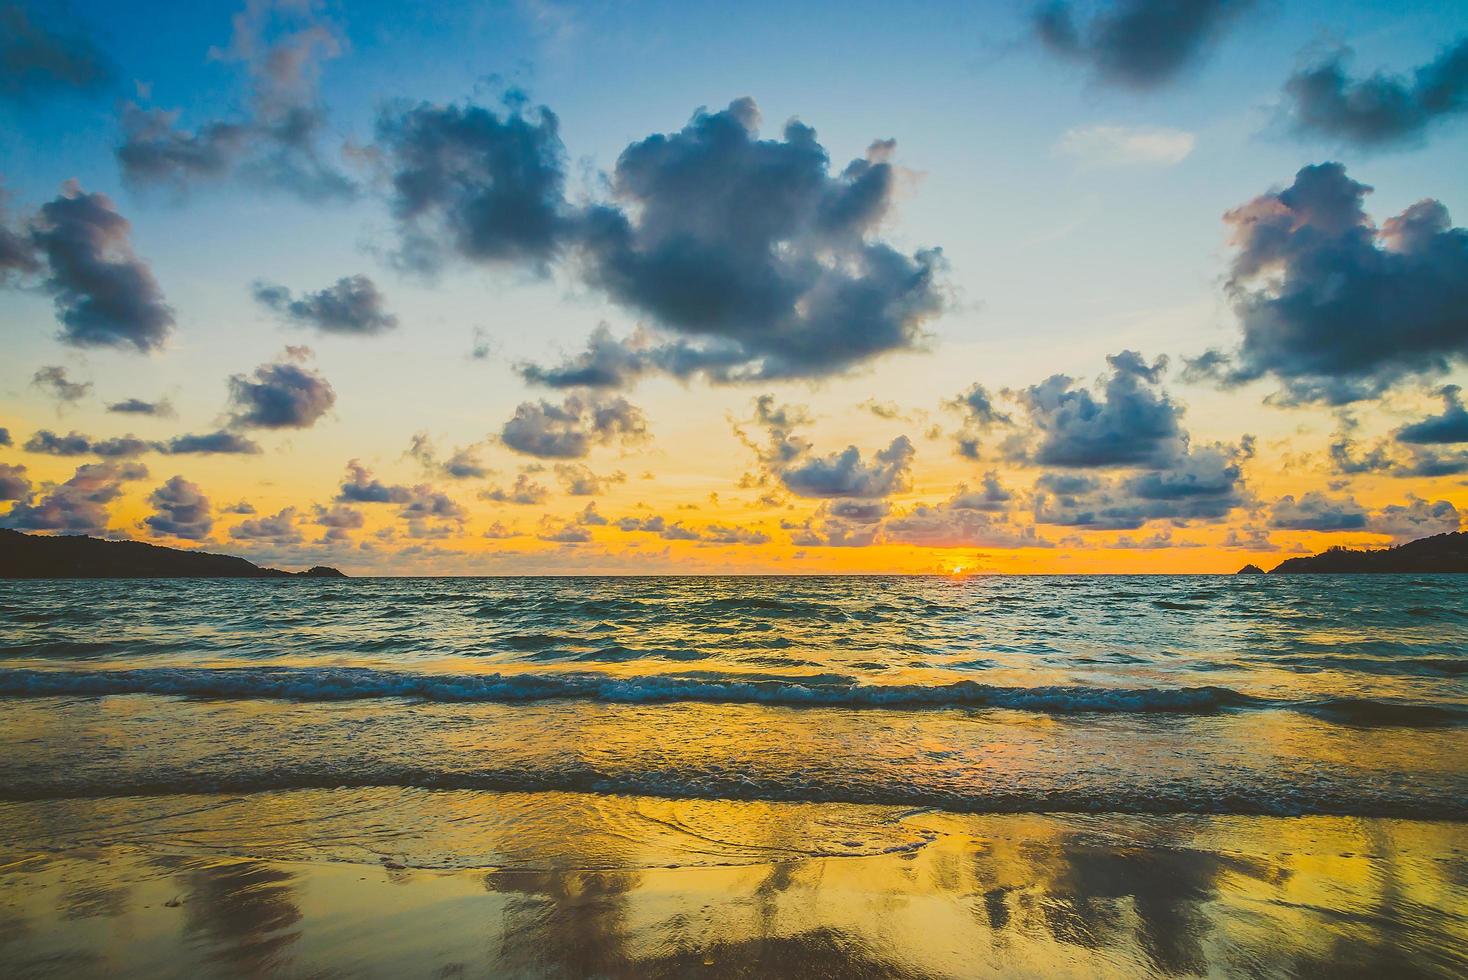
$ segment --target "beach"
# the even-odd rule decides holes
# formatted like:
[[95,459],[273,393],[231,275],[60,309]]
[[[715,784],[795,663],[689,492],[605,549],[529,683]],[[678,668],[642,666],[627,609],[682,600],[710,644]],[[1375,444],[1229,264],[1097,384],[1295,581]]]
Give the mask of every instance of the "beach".
[[10,976],[701,976],[1062,977],[1211,975],[1455,977],[1466,969],[1468,834],[1462,824],[1384,819],[978,815],[853,805],[676,800],[584,794],[374,789],[2,804],[0,940]]

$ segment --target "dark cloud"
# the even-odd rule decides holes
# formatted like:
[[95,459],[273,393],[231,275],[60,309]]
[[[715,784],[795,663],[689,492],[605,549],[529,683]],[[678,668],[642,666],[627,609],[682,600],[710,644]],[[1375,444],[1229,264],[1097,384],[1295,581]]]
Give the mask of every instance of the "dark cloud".
[[1340,404],[1377,396],[1402,379],[1440,374],[1468,356],[1468,230],[1451,227],[1448,211],[1435,200],[1421,200],[1377,228],[1363,210],[1364,197],[1372,189],[1349,178],[1342,164],[1328,163],[1302,168],[1289,188],[1261,196],[1226,215],[1238,247],[1227,286],[1243,330],[1242,346],[1231,359],[1213,354],[1198,368],[1231,385],[1270,375],[1284,383],[1282,401]]
[[11,435],[8,428],[0,427],[0,447],[10,446],[13,444]]
[[596,496],[606,491],[609,487],[626,481],[626,474],[619,470],[605,476],[599,476],[588,467],[579,463],[562,463],[555,465],[555,474],[569,496]]
[[0,526],[26,531],[60,531],[89,534],[99,534],[105,531],[110,517],[108,505],[122,494],[123,483],[147,478],[148,470],[138,463],[117,463],[108,461],[80,465],[72,477],[62,484],[45,484],[38,495],[17,501],[9,512],[0,518]]
[[303,537],[297,523],[298,509],[290,505],[279,511],[275,515],[245,520],[231,528],[229,532],[230,537],[240,541],[259,542],[272,545],[288,545],[302,543]]
[[1102,530],[1134,530],[1154,520],[1166,520],[1176,524],[1222,521],[1238,508],[1252,504],[1245,486],[1241,464],[1253,455],[1253,441],[1246,437],[1239,447],[1217,444],[1191,448],[1185,441],[1177,453],[1152,467],[1140,469],[1122,477],[1102,476],[1085,473],[1044,473],[1037,479],[1033,499],[1034,517],[1037,523]]
[[1292,127],[1300,134],[1327,137],[1360,148],[1415,142],[1435,123],[1468,109],[1468,38],[1461,38],[1442,50],[1433,61],[1414,70],[1412,79],[1378,72],[1364,79],[1353,79],[1347,72],[1351,49],[1340,50],[1321,62],[1294,73],[1285,84],[1285,111]]
[[343,44],[332,26],[313,17],[311,5],[283,1],[253,0],[234,18],[231,45],[210,52],[217,61],[243,65],[249,84],[248,111],[237,119],[207,121],[192,131],[179,126],[179,112],[126,104],[122,112],[123,141],[115,151],[125,179],[134,186],[164,185],[181,191],[197,181],[236,176],[261,186],[281,189],[309,201],[352,198],[358,192],[354,183],[320,149],[326,135],[326,118],[317,94],[321,63],[340,54]]
[[335,284],[317,292],[303,293],[297,298],[284,286],[257,281],[251,289],[254,299],[292,324],[317,328],[323,332],[353,335],[374,335],[390,331],[398,325],[398,317],[386,310],[384,298],[371,279],[362,274],[339,279]]
[[1369,525],[1371,531],[1392,536],[1394,543],[1401,543],[1437,534],[1460,531],[1463,521],[1463,515],[1450,501],[1442,500],[1430,502],[1421,498],[1409,495],[1407,504],[1385,506],[1372,515]]
[[1395,432],[1397,440],[1404,443],[1421,445],[1459,443],[1468,442],[1468,412],[1463,403],[1461,396],[1462,388],[1457,385],[1445,385],[1439,392],[1444,404],[1444,413],[1402,427]]
[[235,515],[252,515],[256,514],[256,509],[251,503],[243,500],[231,505],[221,508],[220,512]]
[[[61,92],[95,93],[105,88],[112,80],[113,70],[109,61],[98,49],[89,37],[79,31],[62,29],[53,24],[41,24],[33,21],[30,14],[20,3],[2,3],[0,7],[0,99],[14,103],[28,103],[41,97]],[[49,8],[52,13],[59,13],[61,5]]]
[[213,527],[213,518],[210,503],[198,485],[176,475],[153,492],[148,499],[156,512],[143,520],[144,525],[156,532],[180,538],[195,540],[207,538]]
[[1234,20],[1252,5],[1252,0],[1113,0],[1083,25],[1076,23],[1074,4],[1066,0],[1053,0],[1035,12],[1034,25],[1041,42],[1052,52],[1086,65],[1099,81],[1139,90],[1158,88],[1200,61]]
[[596,327],[588,338],[585,349],[551,368],[525,362],[516,366],[516,370],[528,383],[554,388],[587,388],[618,389],[630,387],[645,374],[657,367],[652,360],[655,349],[650,333],[639,330],[626,340],[616,338],[604,321]]
[[530,108],[521,94],[510,92],[498,110],[475,106],[437,106],[427,103],[393,107],[380,114],[377,123],[377,145],[381,149],[392,189],[390,203],[401,235],[397,259],[407,267],[427,271],[438,267],[449,254],[477,262],[512,262],[542,269],[554,258],[571,229],[565,193],[565,155],[555,114],[544,107]]
[[505,445],[518,452],[544,458],[574,459],[586,456],[593,447],[617,442],[634,443],[647,439],[646,419],[641,410],[621,397],[570,395],[559,405],[543,400],[522,403],[516,410],[514,417],[503,425],[500,436]]
[[1153,465],[1177,458],[1186,438],[1178,424],[1182,411],[1159,386],[1166,361],[1163,357],[1149,365],[1137,352],[1125,351],[1106,359],[1112,370],[1103,382],[1101,400],[1068,376],[1056,374],[1043,382],[1014,393],[1026,413],[1032,430],[1026,442],[1013,445],[1011,456],[1043,465],[1084,468]]
[[428,473],[454,479],[485,478],[493,472],[479,460],[477,446],[457,447],[447,459],[440,460],[432,440],[428,434],[420,431],[412,436],[406,455],[416,460]]
[[584,216],[579,250],[582,274],[616,301],[653,318],[660,327],[699,343],[677,342],[644,355],[679,377],[703,372],[715,381],[821,376],[844,371],[884,353],[920,345],[923,324],[945,308],[937,281],[943,258],[937,249],[905,255],[873,236],[890,209],[897,180],[890,141],[874,143],[867,154],[831,176],[829,158],[810,127],[792,119],[779,140],[758,139],[759,111],[753,100],[744,97],[720,112],[699,111],[679,133],[653,135],[624,149],[610,178],[615,206],[592,207]]
[[335,401],[335,393],[331,386],[322,376],[299,363],[309,352],[302,348],[288,348],[286,356],[277,361],[259,366],[251,376],[241,374],[230,377],[231,425],[249,428],[308,428],[330,409]]
[[1272,503],[1269,514],[1269,525],[1275,529],[1320,531],[1327,532],[1366,529],[1368,517],[1366,509],[1350,497],[1334,498],[1320,491],[1312,491],[1299,496],[1287,495]]
[[700,542],[718,544],[762,544],[769,541],[769,536],[761,531],[721,524],[712,524],[701,530],[687,525],[681,521],[669,521],[660,514],[648,517],[625,517],[615,523],[622,532],[642,532],[655,534],[662,540]]
[[74,382],[68,376],[66,368],[52,365],[40,368],[33,374],[31,384],[46,391],[59,402],[65,404],[74,404],[89,395],[93,387],[92,382]]
[[984,473],[981,490],[970,490],[966,484],[961,484],[948,506],[955,510],[974,510],[988,512],[1004,512],[1014,498],[1014,493],[1003,487],[995,471]]
[[979,459],[982,436],[998,426],[1012,424],[1010,416],[996,409],[989,391],[982,385],[975,383],[964,393],[946,404],[962,413],[963,420],[959,431],[955,436],[955,450],[959,456],[971,459]]
[[405,503],[410,499],[412,492],[408,487],[397,485],[386,485],[374,477],[371,472],[356,459],[351,459],[346,466],[347,475],[340,486],[336,501],[348,503]]
[[157,450],[157,444],[145,441],[130,435],[102,440],[96,440],[73,430],[64,437],[44,428],[34,433],[24,446],[26,452],[59,456],[97,455],[104,457],[130,457]]
[[599,512],[593,500],[576,516],[576,522],[584,526],[606,526],[611,522]]
[[151,402],[136,398],[129,398],[122,401],[108,404],[107,411],[112,413],[150,416],[168,418],[174,417],[175,413],[173,406],[166,398]]
[[492,487],[480,493],[481,498],[496,502],[523,505],[538,505],[543,503],[549,498],[549,490],[545,485],[531,479],[527,474],[521,473],[517,477],[513,486],[508,488]]
[[174,315],[148,265],[133,253],[130,241],[130,225],[105,194],[83,192],[75,181],[66,181],[61,195],[42,206],[30,224],[30,238],[48,268],[41,286],[53,296],[63,343],[84,347],[105,346],[134,349],[146,353],[162,348],[174,328]]
[[26,469],[24,465],[0,463],[0,501],[25,501],[30,499],[31,493],[31,481],[26,477]]
[[888,518],[882,525],[881,539],[884,543],[934,547],[1015,548],[1052,546],[1049,541],[1039,538],[1033,525],[1021,525],[1010,521],[1007,517],[955,505],[951,502],[937,505],[919,505],[905,514]]
[[907,488],[910,481],[910,467],[915,451],[907,437],[898,435],[886,449],[876,452],[870,462],[863,461],[861,453],[854,445],[842,451],[824,456],[807,455],[794,464],[781,469],[778,474],[781,482],[787,490],[799,497],[830,498],[836,497],[868,499],[886,497]]
[[12,280],[19,281],[42,271],[42,265],[27,227],[13,227],[7,213],[8,193],[0,186],[0,287],[12,285]]
[[258,444],[243,435],[226,430],[221,430],[210,433],[198,434],[186,434],[175,437],[160,446],[160,451],[173,454],[258,454],[263,451]]
[[538,540],[556,543],[567,544],[573,544],[586,543],[592,540],[591,532],[585,527],[573,521],[567,521],[559,524],[548,521],[537,535]]
[[412,488],[402,508],[399,512],[399,517],[411,524],[431,520],[461,523],[468,519],[468,513],[464,507],[444,493],[426,485],[419,485]]

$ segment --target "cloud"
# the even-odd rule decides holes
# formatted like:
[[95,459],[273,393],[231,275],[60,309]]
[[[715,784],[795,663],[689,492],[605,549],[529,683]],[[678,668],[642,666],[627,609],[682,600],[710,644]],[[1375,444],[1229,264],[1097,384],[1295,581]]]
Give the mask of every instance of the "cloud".
[[61,329],[61,342],[82,347],[109,346],[148,353],[163,348],[175,325],[174,315],[147,263],[135,256],[130,243],[130,225],[105,194],[84,192],[75,180],[64,182],[61,195],[42,206],[30,222],[29,237],[38,254],[45,259],[46,273],[40,286],[52,295]]
[[1451,227],[1447,208],[1430,198],[1418,202],[1377,228],[1362,208],[1370,187],[1350,179],[1341,163],[1328,163],[1301,168],[1290,187],[1258,197],[1225,215],[1237,247],[1227,286],[1243,332],[1241,347],[1230,357],[1214,352],[1190,364],[1196,374],[1209,374],[1229,385],[1271,375],[1283,384],[1282,402],[1343,404],[1377,396],[1404,379],[1442,374],[1468,354],[1468,230]]
[[1399,428],[1395,434],[1397,440],[1404,443],[1420,445],[1460,443],[1468,442],[1468,414],[1461,397],[1461,387],[1457,385],[1446,385],[1438,392],[1444,403],[1444,413]]
[[716,381],[823,376],[842,372],[887,352],[920,346],[923,325],[946,307],[937,279],[944,263],[939,250],[921,250],[908,256],[873,236],[891,208],[897,182],[892,141],[880,141],[834,176],[814,130],[794,119],[786,123],[780,140],[759,139],[760,114],[754,100],[742,97],[717,113],[700,110],[679,133],[653,135],[624,149],[609,180],[615,204],[590,207],[582,220],[578,253],[582,275],[618,303],[647,316],[681,340],[655,351],[654,363],[682,378],[701,372]]
[[621,397],[572,394],[559,405],[543,400],[520,403],[513,417],[501,428],[500,439],[510,448],[523,454],[552,459],[574,459],[586,456],[593,447],[617,442],[634,443],[647,439],[646,419],[641,410]]
[[401,238],[396,258],[401,265],[421,271],[435,270],[451,255],[475,262],[514,263],[542,269],[556,256],[568,232],[570,222],[565,196],[565,156],[556,115],[545,107],[531,108],[521,93],[509,92],[498,110],[477,106],[395,105],[381,112],[377,121],[377,145],[382,152],[391,188],[390,204]]
[[444,493],[426,485],[421,485],[413,487],[398,516],[411,524],[432,520],[462,523],[468,519],[468,513],[464,507]]
[[17,104],[26,104],[45,96],[63,92],[96,93],[105,88],[113,79],[113,67],[88,36],[78,31],[54,30],[33,21],[29,13],[18,3],[2,3],[0,7],[0,99]]
[[12,445],[12,439],[8,428],[0,427],[0,447],[3,447]]
[[528,475],[521,473],[517,477],[513,486],[509,488],[493,487],[481,492],[480,498],[496,502],[523,505],[540,505],[548,499],[549,491],[545,485],[531,479]]
[[590,333],[584,350],[567,358],[557,366],[547,367],[528,362],[519,363],[515,369],[527,383],[554,388],[571,388],[622,389],[631,387],[645,374],[657,368],[657,355],[650,332],[638,330],[626,340],[615,338],[608,324],[602,322]]
[[1074,378],[1056,374],[1040,384],[1013,393],[1025,411],[1032,430],[1025,441],[1012,444],[1010,456],[1043,465],[1089,468],[1160,464],[1178,457],[1186,438],[1178,424],[1182,411],[1159,386],[1167,360],[1161,357],[1150,365],[1135,351],[1123,351],[1106,359],[1112,370],[1102,383],[1102,398],[1098,400],[1087,388],[1077,386]]
[[1435,124],[1468,109],[1468,36],[1444,48],[1433,61],[1414,70],[1411,79],[1379,72],[1362,79],[1351,79],[1346,70],[1352,52],[1348,47],[1290,76],[1284,86],[1284,112],[1296,134],[1326,137],[1357,148],[1369,148],[1416,142]]
[[823,456],[807,456],[798,463],[781,469],[778,475],[785,488],[799,497],[830,498],[838,497],[867,499],[887,497],[908,487],[910,480],[910,467],[915,451],[907,436],[897,436],[887,448],[876,453],[870,462],[864,462],[858,448],[850,445],[843,451]]
[[340,487],[335,501],[349,503],[405,503],[411,498],[411,490],[406,486],[384,484],[356,459],[351,459],[346,466],[347,474]]
[[236,374],[229,379],[231,409],[230,418],[232,426],[251,428],[309,428],[334,405],[336,395],[331,386],[322,376],[298,363],[310,351],[304,348],[288,348],[285,356],[274,362],[258,366],[251,376]]
[[426,432],[419,431],[412,436],[409,447],[405,454],[413,458],[429,473],[453,479],[485,478],[493,472],[479,460],[477,446],[457,447],[448,459],[440,461],[437,457],[437,452],[432,440]]
[[955,450],[958,455],[975,460],[979,458],[981,446],[981,437],[996,427],[1010,425],[1013,421],[1009,415],[996,410],[989,392],[983,385],[975,383],[964,393],[946,404],[962,413],[963,419],[960,429],[955,435]]
[[572,521],[568,521],[560,524],[547,523],[536,537],[543,541],[567,544],[573,544],[590,542],[592,538],[591,532],[586,528]]
[[26,531],[60,531],[89,534],[99,534],[105,531],[110,517],[108,505],[122,494],[123,483],[144,479],[148,474],[146,467],[136,463],[106,462],[79,465],[72,477],[60,484],[44,484],[39,500],[33,494],[29,499],[19,500],[0,520],[0,526]]
[[166,443],[160,446],[160,451],[172,454],[258,454],[262,452],[261,447],[251,439],[237,433],[223,430],[201,434],[186,434],[174,437]]
[[934,505],[919,505],[904,515],[888,518],[882,525],[881,538],[884,543],[914,545],[924,547],[1023,548],[1028,547],[1051,547],[1050,543],[1038,537],[1034,526],[1012,523],[1005,517],[949,503]]
[[1053,53],[1085,65],[1098,81],[1136,90],[1158,89],[1201,61],[1235,19],[1252,5],[1252,0],[1114,0],[1083,25],[1077,23],[1070,0],[1054,0],[1035,12],[1034,26],[1041,43]]
[[240,541],[259,542],[277,546],[299,544],[304,540],[297,523],[298,511],[293,505],[279,510],[275,515],[245,520],[231,528],[229,532],[230,537]]
[[1001,512],[1007,509],[1014,496],[1012,492],[1002,486],[997,474],[992,470],[983,475],[982,489],[972,492],[966,484],[960,484],[953,498],[948,505],[952,510],[972,510],[988,512]]
[[313,327],[327,333],[350,335],[376,335],[392,330],[398,325],[398,317],[385,309],[385,300],[371,279],[363,274],[341,278],[333,285],[317,292],[303,293],[298,299],[284,286],[258,281],[251,288],[255,300],[287,321],[299,326]]
[[699,542],[718,544],[732,544],[753,545],[767,543],[770,537],[761,531],[721,524],[712,524],[701,530],[687,525],[680,521],[670,522],[660,514],[649,517],[625,517],[615,523],[622,532],[642,532],[654,534],[663,540]]
[[122,401],[107,404],[106,408],[108,412],[121,414],[142,415],[165,418],[172,418],[176,413],[171,403],[166,398],[151,402],[136,398],[129,398]]
[[1368,529],[1376,533],[1391,535],[1395,543],[1401,543],[1437,534],[1460,531],[1464,516],[1451,502],[1444,500],[1430,502],[1418,497],[1409,495],[1407,504],[1384,506],[1372,516]]
[[1163,127],[1134,127],[1098,124],[1071,128],[1063,134],[1056,146],[1057,152],[1076,159],[1080,164],[1091,167],[1142,166],[1170,166],[1179,163],[1190,155],[1195,145],[1195,135],[1185,131]]
[[132,457],[158,449],[156,444],[142,440],[130,435],[103,440],[96,440],[73,430],[64,437],[44,428],[34,433],[24,446],[26,452],[59,456],[72,456],[92,454],[104,457]]
[[609,487],[626,481],[626,474],[619,470],[606,476],[599,476],[582,463],[561,463],[554,466],[556,476],[569,496],[596,496],[606,491]]
[[1183,525],[1194,521],[1215,522],[1226,519],[1235,509],[1252,504],[1245,487],[1241,464],[1253,455],[1253,441],[1246,436],[1238,447],[1218,443],[1194,448],[1184,441],[1175,455],[1156,461],[1156,465],[1118,477],[1079,473],[1053,472],[1042,474],[1036,481],[1033,497],[1034,518],[1038,523],[1103,530],[1134,530],[1156,519]]
[[44,389],[61,404],[74,404],[89,395],[93,387],[92,382],[75,382],[70,379],[64,367],[52,365],[39,368],[32,377],[31,385]]
[[26,476],[26,469],[25,465],[0,463],[0,501],[25,501],[30,499],[32,487],[30,481]]
[[283,190],[307,201],[349,199],[357,193],[355,183],[321,153],[327,118],[319,103],[318,80],[322,63],[341,54],[344,43],[330,24],[314,18],[311,4],[280,0],[251,0],[234,19],[230,46],[211,50],[213,60],[243,65],[248,79],[248,109],[237,119],[207,121],[192,131],[179,126],[179,112],[124,103],[122,119],[123,140],[115,152],[125,180],[135,187],[163,185],[180,191],[199,181],[237,176],[259,186]]
[[156,511],[142,522],[145,526],[159,533],[185,539],[196,540],[207,538],[212,530],[213,519],[209,500],[196,484],[176,475],[153,492],[148,499]]
[[1292,495],[1284,496],[1272,504],[1269,513],[1269,526],[1276,529],[1330,532],[1366,529],[1369,514],[1353,497],[1333,498],[1321,491],[1310,491],[1297,498]]

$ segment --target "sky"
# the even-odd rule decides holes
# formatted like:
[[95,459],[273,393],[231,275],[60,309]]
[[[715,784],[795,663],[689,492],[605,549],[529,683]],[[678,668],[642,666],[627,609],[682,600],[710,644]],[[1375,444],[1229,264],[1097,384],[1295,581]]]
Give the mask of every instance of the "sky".
[[247,3],[0,3],[0,527],[145,540],[296,568],[325,563],[355,574],[1226,572],[1336,545],[1378,547],[1461,528],[1468,497],[1468,167],[1468,5],[1227,0],[914,4],[535,2],[418,5],[255,0]]

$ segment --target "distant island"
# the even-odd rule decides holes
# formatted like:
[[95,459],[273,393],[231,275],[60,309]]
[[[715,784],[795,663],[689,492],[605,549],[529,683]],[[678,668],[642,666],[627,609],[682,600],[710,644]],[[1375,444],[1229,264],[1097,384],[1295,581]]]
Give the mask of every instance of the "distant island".
[[0,528],[0,579],[106,578],[346,578],[345,574],[334,568],[320,565],[298,573],[258,566],[240,557],[177,549],[134,541],[114,541],[79,535],[37,535]]
[[[1468,573],[1468,532],[1449,532],[1410,542],[1396,547],[1377,550],[1358,550],[1336,547],[1314,556],[1288,558],[1267,574],[1396,573]],[[1249,564],[1235,574],[1264,574],[1258,566]]]

